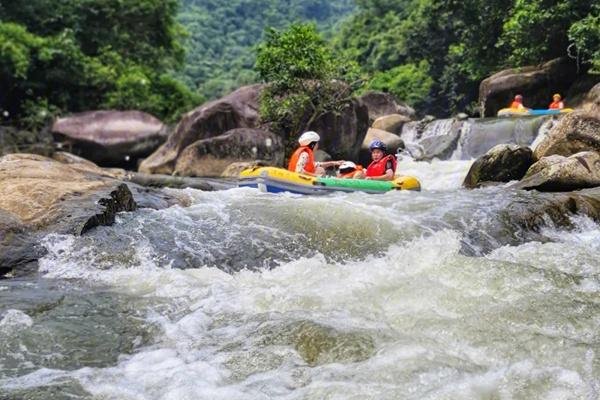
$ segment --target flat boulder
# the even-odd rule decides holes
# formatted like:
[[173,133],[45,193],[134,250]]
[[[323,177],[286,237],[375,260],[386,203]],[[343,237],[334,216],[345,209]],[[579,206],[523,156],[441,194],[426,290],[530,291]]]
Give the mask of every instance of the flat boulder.
[[536,147],[534,151],[534,158],[538,160],[551,155],[559,155],[567,157],[583,151],[593,151],[600,152],[600,115],[588,112],[573,112],[563,117],[554,125],[546,136]]
[[382,116],[393,114],[399,114],[407,117],[412,120],[416,114],[414,109],[406,104],[398,101],[392,94],[375,91],[369,91],[358,98],[367,106],[370,122],[370,124]]
[[565,93],[570,86],[577,78],[577,67],[575,62],[567,58],[558,58],[537,66],[529,66],[504,70],[492,75],[481,82],[479,89],[479,103],[482,107],[482,117],[495,117],[500,109],[508,107],[516,94],[522,94],[524,98],[524,106],[531,108],[547,108],[553,93]]
[[513,186],[519,189],[559,192],[569,191],[600,186],[600,154],[596,152],[591,152],[581,152],[568,157],[557,155],[552,155],[541,159],[530,167],[522,180]]
[[478,158],[471,166],[462,185],[467,188],[476,188],[481,186],[486,182],[507,182],[521,179],[533,163],[532,151],[529,147],[507,144],[501,144],[495,146],[484,155]]
[[220,176],[231,163],[238,162],[252,162],[258,159],[266,160],[272,165],[282,165],[284,158],[284,152],[283,143],[280,137],[271,132],[257,129],[245,128],[239,128],[228,131],[222,135],[196,141],[185,148],[178,158],[175,166],[174,173],[181,176]]
[[116,111],[93,111],[80,113],[65,117],[56,119],[51,128],[54,138],[70,151],[99,165],[104,166],[135,167],[138,160],[149,155],[165,141],[168,133],[167,128],[161,121],[149,114],[138,111]]
[[398,135],[402,132],[402,128],[405,123],[412,121],[409,117],[399,114],[391,114],[389,115],[385,115],[378,118],[372,123],[372,128],[383,130]]
[[141,163],[139,171],[146,173],[171,174],[176,168],[179,156],[188,146],[197,141],[214,137],[236,128],[256,128],[258,124],[259,96],[264,85],[257,84],[242,87],[222,98],[206,103],[184,115],[172,133],[161,147]]

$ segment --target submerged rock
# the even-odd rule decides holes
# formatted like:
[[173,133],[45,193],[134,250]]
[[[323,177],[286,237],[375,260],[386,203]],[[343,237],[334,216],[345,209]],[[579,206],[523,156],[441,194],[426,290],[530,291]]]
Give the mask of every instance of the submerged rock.
[[600,154],[596,152],[580,152],[569,157],[565,157],[558,155],[554,155],[543,158],[531,166],[522,180],[513,186],[516,188],[529,190],[534,189],[541,191],[553,191],[560,192],[600,186]]
[[230,130],[238,128],[256,128],[258,124],[259,95],[264,85],[258,85],[245,86],[220,99],[209,102],[185,114],[165,143],[155,152],[140,164],[139,172],[147,173],[170,174],[174,171],[180,154],[190,145],[196,141],[218,136]]
[[521,179],[533,163],[532,151],[529,147],[514,145],[502,144],[494,147],[484,155],[476,160],[471,166],[462,185],[467,188],[474,188],[479,187],[485,182],[506,182]]
[[175,167],[175,174],[182,176],[220,176],[232,162],[250,162],[257,159],[267,160],[273,165],[283,164],[284,154],[283,144],[281,138],[271,132],[255,129],[241,128],[231,130],[222,135],[207,139],[200,140],[190,145],[180,154]]
[[560,119],[552,128],[548,134],[536,147],[534,151],[534,158],[538,160],[551,155],[559,155],[567,157],[583,151],[591,151],[600,152],[600,115],[595,115],[589,112],[573,112]]
[[162,144],[167,138],[167,128],[161,121],[149,114],[138,111],[91,111],[57,119],[54,123],[51,130],[57,140],[74,153],[103,166],[112,166],[135,167],[138,159],[148,156]]

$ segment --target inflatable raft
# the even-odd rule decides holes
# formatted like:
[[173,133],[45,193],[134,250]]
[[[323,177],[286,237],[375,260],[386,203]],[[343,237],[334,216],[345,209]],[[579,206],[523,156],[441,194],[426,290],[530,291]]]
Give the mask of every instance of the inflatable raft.
[[292,172],[285,169],[273,167],[253,167],[241,172],[238,186],[257,188],[262,191],[271,193],[288,192],[300,194],[322,195],[337,191],[350,192],[359,191],[369,193],[382,193],[394,190],[420,190],[420,182],[413,176],[400,176],[391,181],[381,181],[358,179],[347,179],[324,177],[316,177],[309,175]]
[[498,117],[504,117],[527,116],[535,116],[550,115],[554,115],[572,112],[574,110],[570,108],[556,109],[522,109],[504,108],[499,110],[497,114]]

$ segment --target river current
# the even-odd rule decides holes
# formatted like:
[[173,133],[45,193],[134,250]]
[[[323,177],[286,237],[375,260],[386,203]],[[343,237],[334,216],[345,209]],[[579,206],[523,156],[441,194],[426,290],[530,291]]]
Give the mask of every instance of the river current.
[[319,197],[262,194],[250,188],[211,192],[184,190],[193,205],[156,211],[145,209],[119,216],[114,226],[98,228],[81,237],[50,235],[43,240],[48,253],[40,262],[39,275],[0,281],[0,399],[173,399],[599,399],[600,390],[600,226],[587,218],[572,215],[573,230],[547,225],[533,232],[512,224],[508,214],[516,205],[533,203],[545,195],[496,187],[469,191],[459,188],[471,161],[435,161],[430,163],[405,161],[398,165],[402,173],[416,176],[424,183],[422,192],[394,192],[381,195],[341,194]]

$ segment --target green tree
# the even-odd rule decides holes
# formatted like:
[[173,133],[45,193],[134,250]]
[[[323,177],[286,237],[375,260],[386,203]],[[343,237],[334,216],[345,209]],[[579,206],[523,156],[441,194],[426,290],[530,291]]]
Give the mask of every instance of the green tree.
[[334,58],[332,50],[318,33],[314,24],[293,24],[287,30],[282,32],[272,29],[267,30],[265,41],[257,47],[256,69],[262,80],[268,83],[261,95],[261,117],[263,121],[271,123],[274,130],[288,140],[288,146],[292,145],[291,136],[302,130],[323,113],[339,109],[350,100],[350,95],[353,89],[353,80],[358,77],[355,64],[341,62]]
[[[166,120],[173,120],[184,109],[193,107],[200,99],[186,87],[168,76],[171,70],[182,65],[183,49],[180,43],[182,28],[175,20],[178,0],[58,0],[51,2],[44,0],[30,0],[26,2],[1,2],[0,13],[0,81],[3,87],[0,96],[0,109],[8,112],[16,124],[36,126],[43,120],[39,116],[47,116],[55,113],[76,112],[108,106],[121,109],[136,106]],[[137,85],[139,75],[143,75],[148,86]]]

